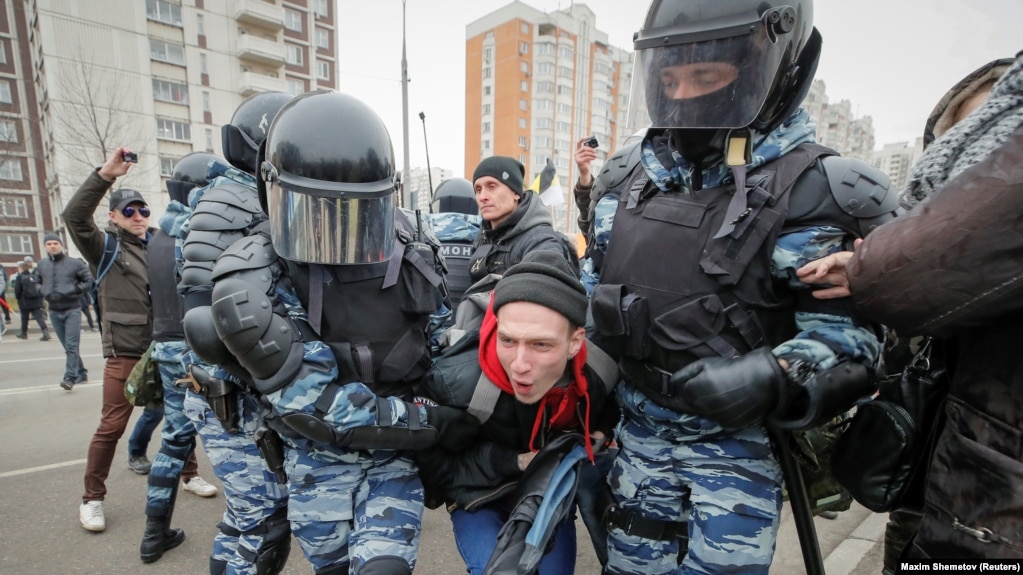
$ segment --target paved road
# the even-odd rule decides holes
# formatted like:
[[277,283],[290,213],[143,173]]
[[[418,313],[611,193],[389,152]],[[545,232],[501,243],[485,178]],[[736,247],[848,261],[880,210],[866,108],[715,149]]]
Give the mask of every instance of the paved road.
[[[127,469],[126,436],[122,439],[107,482],[108,494],[105,506],[108,527],[104,533],[90,533],[80,527],[77,516],[87,447],[99,419],[102,366],[98,333],[83,333],[82,352],[91,380],[68,393],[58,387],[63,370],[63,353],[58,341],[40,342],[34,328],[28,340],[17,340],[9,331],[0,344],[0,521],[0,575],[199,574],[208,573],[208,555],[224,503],[222,495],[206,500],[181,492],[173,524],[186,530],[187,540],[156,563],[144,566],[138,558],[138,545],[144,526],[146,480]],[[828,575],[867,575],[880,573],[880,543],[884,518],[857,506],[833,520],[815,520]],[[445,511],[437,510],[426,513],[417,575],[454,575],[464,572]],[[800,574],[804,572],[794,526],[785,509],[772,575]],[[596,574],[600,571],[581,524],[576,574]],[[311,570],[296,544],[285,575],[310,574]],[[206,457],[199,452],[200,475],[219,487]],[[158,450],[158,438],[148,451],[151,458]],[[129,424],[129,434],[140,409]]]

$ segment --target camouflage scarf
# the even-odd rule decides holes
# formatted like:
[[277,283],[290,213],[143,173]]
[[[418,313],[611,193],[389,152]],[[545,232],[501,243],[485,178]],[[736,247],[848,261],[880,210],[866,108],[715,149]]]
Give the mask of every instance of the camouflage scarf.
[[[686,194],[691,190],[693,165],[669,145],[667,135],[662,131],[650,130],[641,145],[641,160],[650,179],[661,190],[667,192],[679,187]],[[752,144],[752,161],[747,167],[748,171],[775,160],[802,144],[815,141],[815,126],[809,119],[809,115],[805,110],[799,109],[776,129],[766,135],[754,133],[754,140]],[[724,158],[720,155],[717,160],[703,171],[703,187],[707,189],[730,183],[733,179],[730,168],[724,164]]]

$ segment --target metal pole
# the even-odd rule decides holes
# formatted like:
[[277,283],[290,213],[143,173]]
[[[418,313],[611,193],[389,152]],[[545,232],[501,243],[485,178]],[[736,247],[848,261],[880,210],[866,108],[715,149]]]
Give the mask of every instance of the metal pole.
[[425,121],[425,113],[421,111],[419,115],[423,125],[424,143],[426,154],[426,160],[428,173],[429,193],[429,202],[430,200],[429,212],[432,213],[432,205],[434,194],[434,189],[432,183],[432,172],[430,164],[428,149],[428,142]]
[[769,428],[769,434],[777,452],[788,492],[791,507],[806,571],[806,575],[826,575],[817,536],[807,489],[799,466],[792,453],[788,443],[789,433],[779,430]]
[[411,181],[410,170],[409,133],[408,106],[408,67],[406,53],[405,30],[405,10],[406,0],[402,0],[403,15],[402,58],[401,64],[402,70],[402,94],[403,116],[403,156],[402,189],[401,199],[403,204],[408,200],[411,205],[404,206],[413,210],[417,209],[415,192],[411,191],[410,185]]

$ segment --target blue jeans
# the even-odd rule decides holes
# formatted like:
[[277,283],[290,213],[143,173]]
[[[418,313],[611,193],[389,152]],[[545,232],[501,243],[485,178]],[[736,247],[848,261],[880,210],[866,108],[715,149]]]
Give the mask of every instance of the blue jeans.
[[[509,505],[495,503],[471,512],[459,509],[450,514],[457,547],[471,575],[482,575],[487,564],[495,548],[499,532],[509,517],[511,510]],[[538,575],[571,575],[575,572],[576,550],[576,540],[575,525],[570,515],[557,527],[551,549],[544,557],[539,566]]]
[[129,457],[144,456],[147,452],[148,446],[154,432],[163,418],[164,414],[164,409],[162,404],[151,406],[147,405],[139,419],[138,419],[128,442],[128,449]]
[[151,517],[165,517],[173,512],[174,488],[179,478],[190,479],[183,471],[196,445],[196,427],[182,410],[186,392],[175,383],[187,375],[180,359],[187,349],[184,341],[157,342],[152,353],[152,360],[157,364],[163,385],[163,401],[164,423],[161,435],[161,447],[153,459],[148,481],[146,516]]
[[64,311],[49,311],[50,321],[57,336],[65,351],[66,356],[65,371],[63,379],[74,382],[87,380],[88,375],[79,353],[79,347],[81,327],[81,309],[75,309]]

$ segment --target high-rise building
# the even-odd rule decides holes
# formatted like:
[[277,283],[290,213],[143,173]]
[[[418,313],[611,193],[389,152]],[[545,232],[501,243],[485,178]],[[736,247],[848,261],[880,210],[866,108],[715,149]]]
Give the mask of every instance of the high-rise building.
[[481,159],[495,155],[514,157],[526,166],[525,181],[527,186],[551,159],[556,168],[568,203],[552,208],[556,230],[574,233],[576,217],[571,192],[577,170],[573,157],[576,141],[595,134],[600,144],[593,172],[598,173],[604,160],[626,137],[626,117],[632,70],[632,53],[609,44],[607,34],[596,28],[596,15],[584,4],[575,3],[563,10],[546,13],[517,0],[467,25],[466,32],[465,171],[468,179]]
[[856,118],[849,100],[842,100],[835,104],[829,104],[824,81],[815,80],[801,106],[806,109],[817,128],[816,137],[817,142],[834,149],[844,156],[856,158],[871,163],[875,143],[872,118],[868,116]]
[[923,137],[917,138],[911,147],[907,142],[892,143],[884,145],[882,149],[874,152],[872,164],[887,174],[892,182],[892,188],[896,190],[904,189],[911,173],[913,165],[919,160],[923,152]]
[[410,177],[407,183],[407,188],[417,199],[416,205],[408,207],[413,211],[417,209],[424,213],[429,213],[433,194],[442,182],[453,177],[453,172],[449,169],[434,166],[429,169],[421,167],[410,168]]
[[[17,141],[11,150],[17,161],[0,161],[0,205],[17,217],[0,219],[0,262],[9,264],[40,250],[42,233],[61,228],[60,212],[79,184],[116,146],[127,145],[139,154],[139,163],[119,184],[140,190],[159,216],[167,202],[163,182],[179,159],[192,151],[221,152],[220,125],[229,121],[235,108],[250,94],[275,90],[296,94],[319,88],[337,88],[336,3],[331,0],[151,0],[128,2],[121,0],[0,0],[0,42],[7,51],[9,65],[0,63],[0,114],[3,122],[13,122]],[[101,206],[96,219],[105,224],[105,206]],[[10,88],[10,102],[4,102],[4,81]]]

